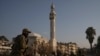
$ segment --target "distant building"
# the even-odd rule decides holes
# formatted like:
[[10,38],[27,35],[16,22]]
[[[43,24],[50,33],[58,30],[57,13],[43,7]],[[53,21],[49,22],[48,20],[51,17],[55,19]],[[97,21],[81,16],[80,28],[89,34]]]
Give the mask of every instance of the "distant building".
[[72,51],[74,54],[77,54],[78,47],[76,43],[69,42],[68,45],[68,49],[69,55]]
[[4,36],[0,36],[0,55],[1,53],[10,52],[11,50],[11,46],[9,40]]
[[63,53],[67,53],[69,56],[72,52],[73,53],[76,55],[78,50],[78,45],[77,44],[72,42],[66,43],[64,43],[60,42],[59,44],[59,41],[57,45],[59,46],[57,46],[59,50],[60,49],[62,52]]
[[10,42],[9,41],[5,36],[0,36],[0,45],[6,45]]
[[30,34],[28,40],[29,38],[29,46],[31,46],[37,44],[41,44],[42,42],[47,43],[48,43],[48,40],[39,34],[35,33],[32,33]]

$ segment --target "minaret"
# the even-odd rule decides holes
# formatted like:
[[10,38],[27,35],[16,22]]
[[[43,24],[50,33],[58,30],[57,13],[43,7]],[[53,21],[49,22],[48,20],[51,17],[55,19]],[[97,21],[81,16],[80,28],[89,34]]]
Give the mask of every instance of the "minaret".
[[51,6],[50,17],[50,50],[52,51],[56,51],[57,46],[56,48],[57,45],[56,38],[55,34],[56,36],[55,31],[55,22],[56,16],[54,4],[52,2]]

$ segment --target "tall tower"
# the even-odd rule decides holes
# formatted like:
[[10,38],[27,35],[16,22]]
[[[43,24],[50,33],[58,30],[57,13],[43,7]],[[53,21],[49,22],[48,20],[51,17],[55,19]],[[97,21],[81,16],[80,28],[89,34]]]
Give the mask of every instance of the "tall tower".
[[50,16],[49,20],[50,18],[50,43],[49,41],[50,45],[50,50],[52,51],[56,51],[57,42],[56,42],[55,29],[55,22],[56,16],[55,7],[53,3],[51,5],[51,9],[49,17]]

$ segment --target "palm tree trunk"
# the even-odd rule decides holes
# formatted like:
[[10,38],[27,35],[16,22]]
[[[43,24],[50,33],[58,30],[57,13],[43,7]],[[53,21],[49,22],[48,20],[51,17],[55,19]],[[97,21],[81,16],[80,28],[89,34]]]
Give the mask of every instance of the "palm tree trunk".
[[90,43],[90,47],[91,53],[91,55],[93,50],[92,49],[92,43]]

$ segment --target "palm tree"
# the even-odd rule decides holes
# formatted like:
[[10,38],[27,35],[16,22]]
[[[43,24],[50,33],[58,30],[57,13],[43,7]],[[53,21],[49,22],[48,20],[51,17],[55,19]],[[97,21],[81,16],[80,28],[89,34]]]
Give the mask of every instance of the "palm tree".
[[92,44],[94,39],[94,35],[96,35],[95,29],[93,27],[89,27],[87,28],[85,34],[86,32],[86,40],[87,38],[90,44],[91,51],[92,53]]

